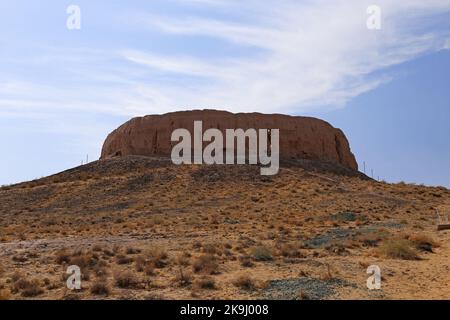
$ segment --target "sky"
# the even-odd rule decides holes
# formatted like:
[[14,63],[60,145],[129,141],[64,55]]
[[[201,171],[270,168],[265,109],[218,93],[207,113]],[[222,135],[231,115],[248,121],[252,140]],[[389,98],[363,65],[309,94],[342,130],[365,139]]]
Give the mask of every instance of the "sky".
[[[0,1],[0,185],[38,178],[79,165],[89,155],[89,161],[98,159],[106,135],[131,117],[194,109],[219,109],[237,112],[281,113],[319,117],[344,130],[362,170],[365,161],[368,173],[390,182],[402,181],[450,187],[450,125],[450,0],[338,0],[334,1],[316,0],[129,0],[72,0]],[[367,27],[368,7],[375,4],[381,9],[381,30],[372,30]],[[81,12],[80,29],[67,29],[67,7],[77,5]]]

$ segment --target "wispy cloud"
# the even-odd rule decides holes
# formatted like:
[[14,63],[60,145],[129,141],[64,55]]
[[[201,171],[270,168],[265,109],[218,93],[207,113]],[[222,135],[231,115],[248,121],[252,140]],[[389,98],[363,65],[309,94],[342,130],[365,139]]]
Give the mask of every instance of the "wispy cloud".
[[[350,99],[379,85],[390,79],[389,74],[379,74],[385,69],[441,48],[445,40],[439,30],[433,30],[427,23],[433,16],[450,8],[450,1],[379,1],[382,12],[382,31],[371,31],[366,28],[366,9],[370,3],[366,1],[279,1],[275,2],[248,1],[244,3],[235,1],[208,1],[209,5],[228,6],[229,17],[217,19],[199,16],[169,17],[140,13],[134,16],[134,21],[139,21],[141,26],[171,35],[191,37],[205,37],[225,41],[237,46],[255,49],[255,54],[238,58],[215,57],[210,61],[181,54],[170,56],[162,56],[147,52],[125,52],[124,56],[127,60],[155,70],[200,78],[208,78],[209,82],[191,86],[192,78],[187,78],[185,84],[175,86],[163,84],[152,85],[152,90],[157,90],[161,96],[167,98],[163,110],[169,106],[210,107],[221,107],[237,110],[255,110],[279,112],[301,112],[322,104],[341,105]],[[193,1],[178,1],[186,4]]]
[[[366,28],[366,8],[372,1],[360,0],[310,0],[248,1],[226,0],[172,0],[154,2],[179,8],[172,14],[163,14],[164,10],[130,12],[125,10],[114,12],[123,24],[124,35],[136,35],[143,45],[132,46],[120,35],[110,35],[116,40],[107,47],[85,48],[46,48],[29,55],[7,58],[21,70],[27,68],[36,73],[25,75],[12,72],[0,75],[0,110],[4,115],[37,110],[70,109],[130,116],[196,108],[219,108],[234,111],[251,111],[299,113],[325,105],[342,106],[349,100],[390,80],[389,68],[428,53],[449,47],[448,33],[433,21],[434,17],[450,10],[450,0],[409,1],[387,0],[377,1],[382,10],[382,30],[373,32]],[[156,35],[179,50],[158,50],[158,43],[152,46],[145,46],[147,34]],[[96,39],[95,31],[85,27],[84,34]],[[222,52],[215,48],[229,48]]]

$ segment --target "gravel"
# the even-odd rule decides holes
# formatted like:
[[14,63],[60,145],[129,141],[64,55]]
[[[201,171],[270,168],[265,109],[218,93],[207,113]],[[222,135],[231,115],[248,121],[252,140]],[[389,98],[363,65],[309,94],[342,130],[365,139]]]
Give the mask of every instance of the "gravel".
[[306,277],[301,277],[301,278],[281,280],[276,280],[270,281],[263,293],[263,298],[273,300],[299,300],[303,299],[316,300],[330,299],[337,294],[336,288],[347,286],[356,286],[346,281],[339,279],[324,280]]

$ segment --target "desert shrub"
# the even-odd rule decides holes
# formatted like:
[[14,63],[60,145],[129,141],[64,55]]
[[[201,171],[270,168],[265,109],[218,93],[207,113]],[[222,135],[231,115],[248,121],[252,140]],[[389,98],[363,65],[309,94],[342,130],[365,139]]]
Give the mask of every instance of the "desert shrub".
[[28,261],[28,257],[27,257],[24,255],[14,255],[12,258],[13,261],[15,262],[24,263],[24,262]]
[[211,277],[210,277],[206,276],[208,277],[203,277],[199,279],[195,282],[195,285],[197,288],[209,290],[213,290],[217,289],[215,280]]
[[188,252],[184,252],[184,253],[178,255],[177,260],[176,258],[176,263],[181,266],[186,266],[190,265],[190,260],[191,256]]
[[90,291],[92,294],[96,295],[107,296],[110,294],[110,290],[108,286],[105,282],[101,281],[97,281],[91,286]]
[[303,256],[300,250],[300,248],[298,244],[294,243],[285,243],[280,246],[279,251],[280,255],[287,258],[299,258]]
[[14,290],[14,291],[18,292],[20,291],[22,296],[25,297],[34,297],[39,295],[43,293],[44,292],[42,288],[40,286],[39,281],[35,279],[31,281],[27,280],[28,279],[21,278],[16,281],[13,286]]
[[137,272],[143,272],[148,263],[146,259],[142,256],[137,256],[139,257],[136,257],[134,261],[135,261],[135,268]]
[[93,268],[93,271],[97,277],[103,277],[107,275],[108,273],[106,266],[106,264],[103,260],[102,262],[98,264],[98,265]]
[[153,265],[147,265],[144,270],[144,273],[148,276],[154,276],[155,274],[155,269]]
[[125,255],[120,254],[116,256],[116,262],[117,264],[122,265],[129,264],[133,262],[133,258],[129,257]]
[[250,276],[246,274],[241,274],[243,275],[239,275],[233,282],[234,285],[239,288],[247,291],[254,290],[256,286],[254,281]]
[[65,250],[61,250],[56,253],[56,263],[61,265],[64,264],[68,264],[70,261],[71,257],[69,253]]
[[253,264],[251,257],[247,256],[241,256],[239,259],[241,263],[241,266],[248,268],[250,268],[254,266],[254,262]]
[[434,239],[429,236],[422,234],[415,234],[413,235],[409,235],[405,236],[406,239],[412,242],[412,243],[416,249],[422,251],[433,252],[433,248],[438,247],[439,245]]
[[56,253],[56,263],[61,264],[75,265],[83,269],[94,267],[99,262],[99,258],[97,254],[88,253],[81,250],[75,251],[71,253],[63,249]]
[[160,248],[153,248],[149,250],[148,250],[146,254],[147,258],[152,265],[156,268],[157,268],[161,269],[166,267],[169,263],[168,259],[169,257],[166,251]]
[[251,254],[254,260],[259,261],[269,261],[273,260],[273,256],[272,252],[268,247],[264,246],[256,246],[258,247],[254,247],[251,251]]
[[120,288],[127,289],[134,288],[138,287],[139,283],[138,279],[137,279],[133,273],[126,271],[122,272],[119,272],[114,275],[115,285]]
[[330,281],[334,279],[333,274],[331,266],[328,263],[326,266],[326,271],[321,275],[321,279],[325,281]]
[[405,260],[415,260],[419,259],[419,258],[415,251],[411,247],[411,242],[407,240],[403,239],[396,239],[392,240],[388,240],[382,243],[379,249],[380,253],[385,256],[389,258]]
[[104,257],[112,257],[116,255],[116,252],[113,251],[108,249],[104,249],[103,251]]
[[126,249],[126,254],[135,255],[133,254],[138,254],[142,251],[139,249],[130,247]]
[[217,260],[214,256],[209,254],[205,254],[195,259],[193,263],[193,269],[195,273],[203,273],[212,275],[215,274],[219,274],[218,270],[219,266],[217,262]]
[[203,251],[204,253],[213,255],[216,254],[220,254],[221,252],[221,251],[216,244],[211,243],[203,245]]
[[71,265],[75,265],[83,269],[94,267],[98,262],[98,257],[94,255],[88,253],[80,252],[75,255],[75,256],[71,258],[69,264]]
[[181,287],[189,286],[192,282],[192,275],[190,272],[186,271],[185,271],[181,268],[180,268],[175,280]]
[[92,251],[97,252],[101,252],[103,250],[101,246],[99,245],[94,245],[92,249]]
[[359,242],[362,246],[369,247],[374,247],[378,246],[380,242],[390,237],[390,232],[383,228],[378,229],[378,230],[360,234],[356,235],[354,239],[356,241],[354,242]]

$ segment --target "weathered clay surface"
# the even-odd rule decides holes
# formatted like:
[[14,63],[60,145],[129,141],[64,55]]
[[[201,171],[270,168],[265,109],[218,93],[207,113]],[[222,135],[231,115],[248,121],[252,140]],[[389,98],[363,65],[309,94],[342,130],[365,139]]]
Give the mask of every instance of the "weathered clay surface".
[[320,160],[338,163],[346,167],[356,170],[358,167],[355,158],[350,149],[348,141],[342,131],[333,127],[326,122],[315,118],[274,114],[246,113],[235,114],[223,111],[207,110],[195,110],[133,118],[109,134],[102,148],[101,159],[119,156],[133,155],[154,156],[170,156],[172,148],[176,143],[170,141],[173,130],[180,128],[188,129],[192,134],[194,121],[203,121],[203,130],[210,128],[217,128],[223,132],[227,129],[280,129],[280,159],[301,159]]

